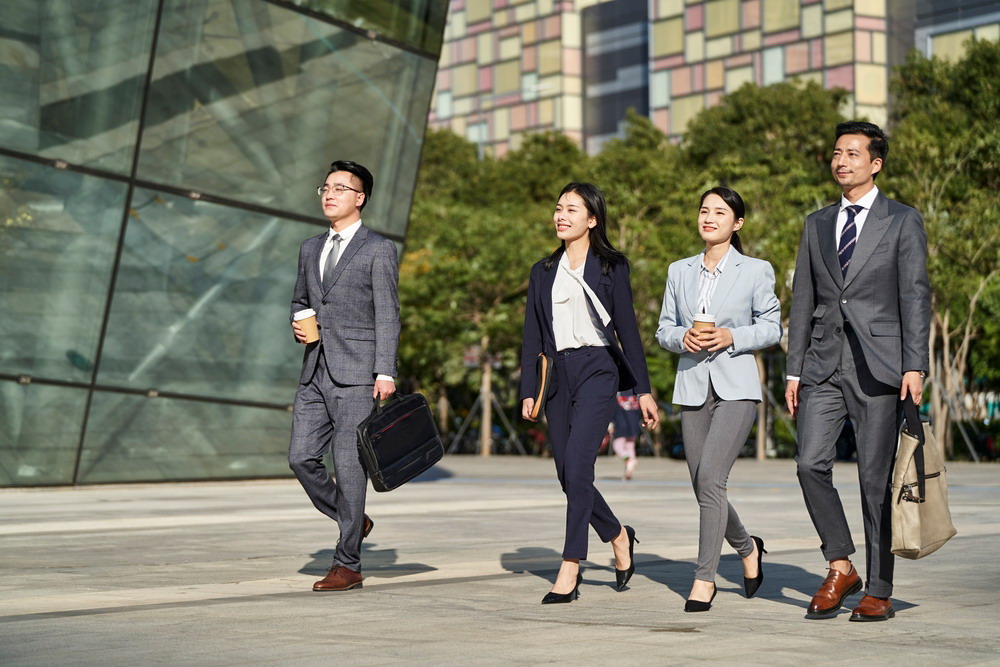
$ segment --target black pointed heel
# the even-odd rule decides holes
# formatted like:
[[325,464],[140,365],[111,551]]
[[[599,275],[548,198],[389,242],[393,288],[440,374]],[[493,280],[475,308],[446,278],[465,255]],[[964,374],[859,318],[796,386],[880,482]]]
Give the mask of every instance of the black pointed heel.
[[713,593],[709,601],[705,602],[706,601],[693,600],[689,599],[685,601],[684,612],[706,612],[710,610],[715,597],[717,593],[717,587],[713,586]]
[[634,544],[639,542],[635,534],[635,530],[630,526],[625,525],[624,528],[629,540],[629,546],[630,564],[629,568],[622,570],[615,568],[616,582],[618,591],[624,591],[635,570],[634,551]]
[[752,535],[751,538],[756,544],[758,553],[758,575],[753,578],[744,577],[744,585],[747,598],[752,598],[758,590],[763,581],[764,577],[762,567],[762,556],[768,552],[764,548],[764,544],[762,539]]
[[576,585],[572,591],[568,593],[562,594],[551,592],[547,593],[542,599],[541,604],[550,604],[569,603],[579,598],[579,588],[582,582],[582,567],[581,570],[578,574],[577,578]]

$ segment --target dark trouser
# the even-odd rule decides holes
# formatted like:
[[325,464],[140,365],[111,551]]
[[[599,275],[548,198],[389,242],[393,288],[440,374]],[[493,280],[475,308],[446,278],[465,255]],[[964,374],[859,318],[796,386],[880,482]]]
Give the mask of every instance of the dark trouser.
[[705,403],[697,407],[683,407],[681,417],[684,451],[700,513],[700,526],[698,560],[695,579],[714,582],[724,537],[743,559],[752,553],[754,545],[727,497],[727,479],[736,459],[745,444],[756,415],[756,402],[749,400],[722,400],[715,393],[710,382]]
[[584,347],[557,355],[555,363],[555,393],[547,400],[546,413],[550,440],[559,481],[567,498],[566,532],[563,559],[586,559],[588,551],[588,525],[593,526],[602,541],[609,542],[620,534],[622,526],[594,485],[597,453],[613,414],[619,378],[618,369],[607,347]]
[[807,509],[822,542],[821,548],[825,559],[834,560],[846,558],[856,551],[838,492],[833,485],[832,472],[836,451],[836,442],[846,417],[850,418],[856,435],[858,466],[866,547],[866,585],[868,594],[877,597],[891,596],[894,559],[891,550],[890,486],[898,424],[898,388],[881,383],[871,376],[856,337],[851,333],[846,335],[838,370],[828,379],[817,385],[803,384],[800,388],[797,470]]
[[[371,413],[373,385],[338,385],[329,376],[325,360],[321,355],[311,382],[299,386],[294,402],[292,435],[289,450],[289,464],[315,507],[338,523],[340,533],[333,564],[361,572],[360,556],[367,485],[367,475],[361,461],[357,443],[357,425]],[[331,448],[336,480],[335,484],[323,462],[323,455]]]

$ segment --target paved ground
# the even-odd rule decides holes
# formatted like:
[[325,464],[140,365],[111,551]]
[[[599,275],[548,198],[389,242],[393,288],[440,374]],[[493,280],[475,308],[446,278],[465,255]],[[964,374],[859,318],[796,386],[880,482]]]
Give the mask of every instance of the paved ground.
[[[696,556],[697,510],[682,461],[643,459],[636,482],[623,483],[615,460],[599,461],[600,487],[619,516],[638,530],[637,573],[628,591],[615,592],[610,548],[593,538],[580,600],[569,605],[539,606],[559,563],[564,503],[548,460],[508,457],[488,459],[451,456],[424,479],[387,494],[369,493],[369,512],[377,523],[364,551],[367,578],[361,591],[315,594],[309,587],[328,567],[335,538],[328,520],[313,509],[294,480],[96,487],[0,491],[0,665],[493,664],[687,664],[712,660],[735,664],[1000,664],[1000,567],[1000,467],[953,463],[949,469],[952,508],[959,535],[940,551],[918,562],[897,560],[895,619],[884,623],[848,623],[847,612],[825,621],[804,621],[804,609],[825,572],[789,461],[738,461],[729,494],[750,529],[766,541],[765,582],[757,599],[743,599],[740,561],[725,547],[714,608],[706,614],[682,613]],[[861,526],[854,466],[842,463],[836,473],[859,543]]]

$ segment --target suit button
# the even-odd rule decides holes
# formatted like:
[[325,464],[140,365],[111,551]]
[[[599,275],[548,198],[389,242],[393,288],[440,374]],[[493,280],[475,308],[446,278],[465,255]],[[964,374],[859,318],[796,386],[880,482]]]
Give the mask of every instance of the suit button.
[[841,303],[843,304],[847,304],[848,302],[848,300],[846,299],[842,299]]
[[324,300],[323,302],[322,300],[322,305],[329,305],[326,303],[328,302]]
[[835,328],[835,333],[839,334],[842,332],[842,328],[839,326]]
[[317,325],[317,330],[322,329],[322,326],[318,324]]

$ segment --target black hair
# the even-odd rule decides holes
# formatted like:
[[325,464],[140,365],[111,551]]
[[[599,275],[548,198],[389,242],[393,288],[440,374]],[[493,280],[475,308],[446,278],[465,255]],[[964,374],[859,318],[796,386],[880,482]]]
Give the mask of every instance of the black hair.
[[[572,192],[580,196],[583,200],[589,216],[596,218],[596,225],[589,229],[589,239],[591,248],[600,260],[602,274],[608,274],[613,267],[622,262],[628,264],[628,260],[625,254],[615,249],[608,238],[606,228],[607,215],[604,195],[598,187],[590,183],[571,182],[562,189],[557,200],[567,193]],[[565,250],[565,241],[545,260],[544,268],[549,271],[560,258]]]
[[[888,138],[880,127],[872,123],[860,121],[848,121],[836,125],[836,140],[845,135],[864,135],[870,140],[867,147],[871,161],[877,158],[882,160],[882,168],[884,169],[888,151]],[[881,173],[877,171],[873,176],[873,180]]]
[[[719,186],[706,191],[701,195],[700,206],[704,204],[705,199],[710,195],[714,194],[720,197],[724,202],[733,212],[735,219],[745,218],[745,204],[738,192],[727,187]],[[741,241],[736,231],[734,231],[730,239],[731,246],[737,250],[740,254],[744,253]]]
[[363,193],[365,196],[359,210],[363,210],[370,198],[373,187],[373,177],[370,171],[361,164],[347,160],[339,160],[331,163],[327,176],[335,172],[342,171],[350,173],[358,179],[361,183]]

